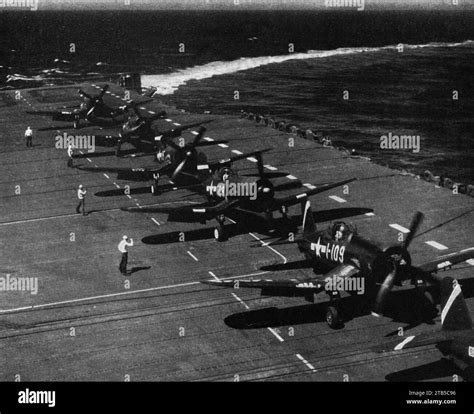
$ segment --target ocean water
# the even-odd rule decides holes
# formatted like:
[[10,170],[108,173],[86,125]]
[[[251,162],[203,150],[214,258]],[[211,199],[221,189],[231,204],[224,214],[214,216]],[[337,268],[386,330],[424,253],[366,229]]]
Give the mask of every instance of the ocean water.
[[[0,12],[0,26],[7,35],[1,37],[0,87],[13,88],[72,83],[83,79],[106,80],[116,78],[119,71],[141,72],[143,85],[157,87],[159,99],[190,111],[237,114],[242,108],[288,120],[330,136],[335,144],[351,148],[379,162],[418,173],[428,170],[462,182],[474,183],[473,119],[474,101],[474,29],[474,12],[409,11],[365,12],[181,12]],[[420,136],[420,151],[400,150],[380,150],[380,136],[388,134]],[[343,100],[343,91],[349,91],[349,100]],[[404,44],[403,53],[396,48],[397,44]],[[234,99],[234,92],[239,90],[239,100]],[[459,98],[453,101],[454,90]]]

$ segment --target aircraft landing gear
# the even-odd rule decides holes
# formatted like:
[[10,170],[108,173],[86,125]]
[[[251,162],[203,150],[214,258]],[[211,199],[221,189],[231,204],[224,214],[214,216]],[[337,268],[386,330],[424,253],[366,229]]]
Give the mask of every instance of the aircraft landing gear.
[[154,181],[152,185],[151,186],[151,192],[153,195],[157,195],[160,193],[159,188],[159,184],[158,186],[160,175],[158,174],[154,174],[153,177]]
[[341,321],[338,310],[335,306],[328,306],[326,310],[326,321],[329,327],[333,329],[338,329],[341,325]]
[[339,292],[333,291],[329,292],[331,299],[331,301],[326,310],[326,321],[329,327],[333,329],[337,329],[342,327],[343,323],[340,314],[339,310],[336,304],[339,300],[340,296]]
[[221,215],[217,217],[217,219],[218,223],[214,230],[214,236],[217,241],[221,242],[227,240],[227,236],[226,236],[224,224],[225,220],[225,216]]

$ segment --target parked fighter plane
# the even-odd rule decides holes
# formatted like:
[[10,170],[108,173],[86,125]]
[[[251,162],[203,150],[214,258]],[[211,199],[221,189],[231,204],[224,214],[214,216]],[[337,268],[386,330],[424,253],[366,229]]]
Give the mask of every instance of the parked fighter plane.
[[185,125],[179,125],[164,131],[160,131],[153,126],[153,122],[166,116],[166,112],[162,111],[152,116],[144,117],[135,106],[137,105],[130,105],[135,114],[130,116],[124,124],[120,133],[116,136],[111,135],[95,137],[99,140],[97,145],[110,147],[116,145],[116,155],[120,156],[121,147],[124,143],[128,143],[132,145],[136,148],[146,153],[157,153],[157,158],[159,161],[161,156],[164,156],[163,152],[169,145],[169,141],[180,136],[185,130],[211,122],[211,120]]
[[[196,192],[206,196],[208,202],[202,205],[177,207],[162,207],[122,208],[122,210],[132,212],[151,212],[166,213],[171,215],[178,220],[199,222],[204,224],[208,221],[214,219],[218,222],[214,230],[215,240],[224,241],[228,238],[225,231],[225,215],[229,210],[238,209],[254,213],[264,213],[268,223],[273,220],[273,212],[278,211],[286,218],[288,207],[299,203],[302,198],[318,194],[333,188],[352,182],[355,178],[325,185],[300,193],[281,198],[275,198],[275,188],[270,178],[283,175],[279,172],[265,172],[261,155],[270,149],[265,149],[254,153],[257,160],[258,172],[258,177],[242,177],[237,175],[228,165],[231,159],[221,161],[214,164],[200,164],[196,166],[197,174],[189,174],[189,166],[193,161],[192,153],[187,153],[185,158],[177,168],[171,179],[173,180],[181,174],[191,177],[202,184],[196,187]],[[239,156],[239,159],[249,157],[247,154],[245,157]]]
[[[327,266],[330,270],[322,276],[318,275],[281,280],[259,279],[225,281],[208,280],[201,283],[224,287],[239,288],[261,288],[262,295],[301,296],[310,302],[314,302],[314,294],[324,291],[329,295],[330,299],[326,314],[326,321],[331,328],[339,327],[342,321],[338,309],[338,303],[344,291],[350,294],[364,294],[371,298],[375,295],[375,309],[373,314],[377,316],[381,313],[388,295],[395,284],[400,285],[405,280],[411,280],[414,285],[423,291],[431,284],[438,282],[437,272],[474,257],[474,247],[441,257],[418,266],[412,266],[408,248],[423,218],[422,212],[414,216],[406,240],[400,245],[396,245],[383,249],[377,245],[362,238],[357,234],[357,230],[341,222],[336,223],[326,230],[318,231],[313,218],[310,201],[302,202],[303,214],[303,238],[295,240],[307,260],[308,267]],[[364,292],[359,289],[363,280]],[[377,293],[375,288],[379,283],[380,287]]]
[[[79,128],[80,120],[86,120],[92,124],[103,126],[103,124],[118,124],[124,121],[124,119],[117,119],[120,115],[124,115],[130,107],[134,105],[133,101],[126,105],[115,108],[110,107],[103,102],[103,97],[109,86],[105,85],[97,96],[92,96],[80,89],[78,91],[79,95],[84,99],[78,107],[73,107],[72,109],[56,111],[27,111],[27,113],[35,115],[41,115],[52,116],[53,120],[69,122],[72,122],[75,129]],[[140,103],[142,104],[151,101],[148,100]]]
[[441,323],[442,327],[441,331],[426,333],[414,336],[409,336],[400,341],[391,341],[373,348],[376,352],[399,351],[405,349],[435,344],[442,354],[449,357],[461,370],[465,379],[474,380],[474,333],[472,319],[463,296],[459,283],[450,277],[445,277],[440,281],[441,299]]
[[[117,173],[117,178],[121,179],[143,181],[154,180],[151,188],[151,192],[156,195],[160,194],[159,179],[163,176],[167,176],[174,179],[175,185],[182,186],[199,184],[199,179],[194,177],[199,160],[205,162],[205,155],[197,152],[196,148],[227,143],[225,140],[206,141],[202,141],[202,137],[207,128],[201,127],[193,141],[182,146],[176,144],[170,139],[166,139],[166,145],[170,146],[171,150],[162,150],[157,159],[160,163],[155,165],[135,168],[115,167],[86,167],[78,166],[77,168],[85,171],[96,172]],[[232,158],[232,162],[243,157],[241,156]],[[183,168],[182,163],[186,158],[186,167]],[[245,155],[250,157],[253,153]]]

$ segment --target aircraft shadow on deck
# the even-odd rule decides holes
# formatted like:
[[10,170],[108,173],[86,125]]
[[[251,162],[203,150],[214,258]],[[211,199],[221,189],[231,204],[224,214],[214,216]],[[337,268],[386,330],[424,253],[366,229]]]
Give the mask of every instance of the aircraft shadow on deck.
[[[308,304],[280,309],[275,307],[265,308],[237,313],[227,316],[223,321],[230,327],[236,329],[257,329],[271,327],[293,326],[303,324],[326,322],[326,308],[329,302],[325,301],[317,304]],[[423,323],[434,324],[433,320],[438,314],[438,309],[424,297],[420,291],[414,288],[392,291],[388,299],[384,316],[395,322],[408,324],[404,329],[406,331]],[[338,305],[340,314],[344,322],[349,322],[355,318],[369,315],[373,309],[372,302],[362,295],[342,297]],[[459,281],[462,287],[463,293],[466,298],[474,296],[474,279],[464,279]],[[436,297],[437,286],[432,286],[429,290]],[[391,336],[391,333],[385,336]]]
[[130,269],[127,274],[130,275],[134,274],[135,273],[143,270],[147,270],[151,269],[151,266],[135,266]]
[[[268,239],[279,238],[286,239],[289,233],[298,234],[298,228],[302,221],[302,215],[290,216],[288,220],[281,217],[274,219],[274,224],[271,226],[258,215],[244,211],[235,210],[229,214],[230,218],[237,223],[226,223],[226,231],[229,238],[249,233],[250,232],[256,232],[267,237]],[[208,227],[187,231],[177,231],[152,235],[143,238],[142,242],[146,244],[164,244],[182,242],[184,233],[184,241],[194,241],[214,239],[214,227]],[[320,211],[313,213],[314,218],[316,222],[320,222],[340,219],[346,217],[354,216],[364,214],[374,210],[365,208],[340,208],[324,211]],[[184,217],[169,215],[168,222],[187,222]],[[193,218],[188,222],[196,222]]]
[[459,369],[453,362],[446,358],[441,357],[439,360],[429,363],[398,371],[386,375],[385,380],[392,382],[401,382],[422,381],[433,380],[441,378],[450,377],[455,374],[472,381],[472,373],[468,371],[464,372]]

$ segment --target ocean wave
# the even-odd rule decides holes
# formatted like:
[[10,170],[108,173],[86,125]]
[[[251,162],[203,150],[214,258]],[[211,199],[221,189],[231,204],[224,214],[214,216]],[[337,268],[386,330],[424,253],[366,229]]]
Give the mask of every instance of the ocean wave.
[[[228,74],[251,69],[266,65],[285,62],[291,60],[303,60],[353,54],[366,53],[372,53],[387,50],[396,50],[400,45],[391,45],[380,47],[366,47],[340,48],[333,50],[309,50],[305,52],[283,55],[242,58],[231,61],[216,61],[180,70],[170,74],[142,75],[141,80],[143,87],[156,87],[155,95],[168,95],[172,94],[181,86],[192,80],[201,80],[215,76]],[[436,48],[439,47],[455,47],[472,45],[474,41],[468,40],[463,42],[449,43],[434,42],[432,43],[415,45],[403,44],[404,49]]]

